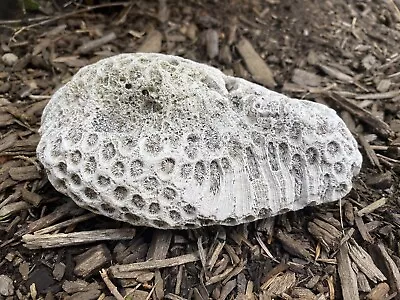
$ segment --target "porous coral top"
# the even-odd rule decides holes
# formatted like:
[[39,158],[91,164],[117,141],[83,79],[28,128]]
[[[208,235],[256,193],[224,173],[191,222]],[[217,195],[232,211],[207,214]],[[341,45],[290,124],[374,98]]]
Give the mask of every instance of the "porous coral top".
[[216,224],[233,225],[278,214],[290,210],[297,210],[309,205],[338,200],[350,192],[352,176],[359,172],[362,160],[355,141],[343,122],[334,111],[320,104],[290,98],[239,78],[227,76],[215,68],[178,57],[159,54],[138,54],[117,55],[82,68],[68,83],[56,92],[43,112],[40,141],[37,153],[48,174],[49,179],[56,189],[69,196],[79,205],[97,213],[134,224],[163,228],[189,228]]

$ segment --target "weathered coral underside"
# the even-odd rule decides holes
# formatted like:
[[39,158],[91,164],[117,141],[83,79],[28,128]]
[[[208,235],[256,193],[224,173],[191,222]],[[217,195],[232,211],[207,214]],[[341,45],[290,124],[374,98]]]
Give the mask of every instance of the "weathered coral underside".
[[308,205],[338,200],[350,191],[352,177],[359,172],[362,159],[355,141],[343,122],[333,110],[317,103],[292,99],[242,79],[227,76],[214,68],[177,57],[158,54],[121,54],[83,68],[64,86],[55,93],[44,112],[40,132],[42,137],[37,150],[38,156],[48,173],[49,180],[57,190],[69,196],[79,205],[97,213],[134,224],[163,228],[190,228],[214,224],[233,225],[303,208]]

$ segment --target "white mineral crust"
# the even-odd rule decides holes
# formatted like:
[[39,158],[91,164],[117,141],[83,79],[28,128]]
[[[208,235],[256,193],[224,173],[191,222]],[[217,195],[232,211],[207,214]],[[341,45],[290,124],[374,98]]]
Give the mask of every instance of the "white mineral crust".
[[321,104],[289,98],[243,79],[227,76],[215,68],[178,57],[158,54],[119,54],[82,68],[70,81],[56,92],[45,109],[40,130],[41,139],[36,152],[46,170],[50,181],[56,189],[72,198],[77,204],[94,212],[133,224],[162,228],[193,228],[212,224],[234,225],[318,204],[337,200],[345,196],[352,188],[352,177],[358,174],[362,160],[357,144],[344,123],[333,110]]

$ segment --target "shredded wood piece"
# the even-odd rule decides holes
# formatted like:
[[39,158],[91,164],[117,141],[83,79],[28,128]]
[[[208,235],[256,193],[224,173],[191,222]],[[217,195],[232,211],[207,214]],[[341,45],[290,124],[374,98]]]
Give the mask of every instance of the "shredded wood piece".
[[104,229],[102,230],[98,230],[78,232],[69,233],[47,234],[38,235],[30,234],[26,234],[22,236],[22,241],[25,243],[24,246],[30,249],[50,248],[75,245],[96,242],[96,241],[115,240],[127,240],[131,239],[135,236],[136,230],[134,229]]
[[168,258],[160,260],[152,260],[144,262],[135,263],[123,265],[116,265],[109,268],[114,277],[119,278],[118,275],[122,272],[128,272],[140,270],[158,269],[163,268],[175,266],[197,261],[201,258],[200,257],[197,251],[192,253],[179,256],[171,258]]
[[99,272],[103,280],[107,287],[114,297],[118,300],[124,300],[124,298],[119,292],[117,288],[112,282],[109,278],[106,270],[104,269],[103,269],[100,271]]
[[360,218],[361,217],[367,214],[371,213],[377,209],[385,205],[387,201],[387,198],[383,197],[376,201],[375,201],[357,212],[357,214]]
[[349,244],[345,243],[340,247],[337,258],[338,262],[338,270],[339,276],[341,283],[341,285],[343,300],[356,300],[360,299],[357,286],[357,281],[356,274],[353,269],[351,265],[351,261],[349,255],[348,245]]

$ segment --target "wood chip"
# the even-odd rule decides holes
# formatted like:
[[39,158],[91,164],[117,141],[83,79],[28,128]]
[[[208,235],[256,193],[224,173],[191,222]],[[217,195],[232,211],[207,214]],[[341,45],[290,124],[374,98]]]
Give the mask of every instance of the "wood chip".
[[318,87],[321,85],[322,78],[319,76],[313,73],[298,68],[293,71],[293,74],[291,80],[295,83],[301,86]]
[[222,287],[221,293],[218,299],[221,300],[225,300],[228,296],[233,290],[236,286],[236,280],[232,280],[228,282]]
[[135,229],[106,229],[102,230],[99,230],[76,232],[66,234],[64,233],[52,234],[36,235],[30,234],[26,234],[22,236],[22,241],[25,243],[24,246],[30,249],[49,248],[68,246],[82,244],[90,243],[99,241],[112,240],[127,240],[132,239],[135,235]]
[[64,298],[66,300],[79,300],[83,299],[88,300],[93,300],[98,299],[101,293],[100,290],[95,289],[84,292],[79,292],[72,295]]
[[370,292],[371,290],[368,280],[364,273],[360,272],[357,273],[357,278],[358,290],[362,292]]
[[157,53],[161,52],[162,40],[162,33],[156,30],[152,30],[146,37],[144,41],[141,46],[137,49],[137,52],[149,53],[152,52]]
[[299,287],[295,287],[292,292],[291,295],[294,299],[315,300],[317,300],[317,296],[310,290],[305,288]]
[[364,216],[364,215],[372,213],[372,212],[381,207],[385,205],[387,201],[387,198],[383,197],[376,201],[375,201],[357,212],[357,215],[360,217]]
[[157,269],[175,266],[197,261],[200,259],[198,252],[193,253],[184,255],[165,259],[161,260],[157,260],[142,262],[123,265],[116,265],[109,268],[114,277],[118,278],[118,274],[122,272],[128,272],[140,270],[146,270]]
[[159,230],[154,230],[153,236],[152,239],[147,255],[147,260],[160,260],[164,259],[167,255],[168,251],[171,241],[172,237],[172,233],[171,231]]
[[374,241],[370,234],[369,233],[367,228],[364,223],[363,219],[356,214],[355,217],[355,223],[357,227],[357,228],[361,235],[364,240],[370,243],[373,243]]
[[335,248],[339,243],[341,235],[341,232],[338,230],[333,226],[326,222],[322,221],[318,219],[314,219],[313,222],[309,222],[308,225],[308,230],[317,240],[321,242],[322,245],[328,250],[332,249],[330,248]]
[[372,282],[376,283],[379,281],[384,281],[387,279],[380,270],[376,266],[370,255],[361,247],[358,245],[354,239],[350,239],[350,241],[348,244],[348,253],[357,266]]
[[286,292],[294,286],[296,282],[296,274],[290,271],[287,271],[282,274],[279,274],[275,276],[263,284],[259,289],[264,290],[269,294],[273,296],[279,296]]
[[376,100],[387,99],[391,99],[399,95],[400,95],[400,90],[395,90],[391,91],[380,93],[365,94],[359,95],[356,96],[355,99],[360,100]]
[[111,261],[111,254],[108,248],[104,244],[100,244],[91,248],[83,253],[75,257],[76,264],[74,270],[75,275],[82,277],[86,277],[93,274],[105,265]]
[[359,296],[357,284],[357,279],[356,274],[351,266],[351,262],[348,251],[348,246],[345,242],[340,248],[337,256],[338,270],[339,276],[341,283],[341,285],[343,300],[355,300],[360,299]]
[[250,73],[252,74],[254,81],[263,85],[269,88],[274,88],[276,85],[272,72],[265,62],[256,51],[248,40],[244,38],[242,38],[237,45],[237,48],[241,56],[244,60],[247,67]]
[[276,238],[281,242],[284,249],[288,252],[298,257],[303,258],[309,261],[313,260],[311,254],[301,242],[293,238],[289,235],[280,230],[277,230],[276,234]]
[[69,216],[74,213],[78,211],[82,211],[82,209],[77,207],[75,203],[72,201],[68,201],[68,202],[57,207],[54,211],[43,217],[29,224],[25,230],[25,233],[31,233],[46,227],[53,224],[62,218]]
[[66,266],[63,262],[59,262],[54,265],[54,268],[52,273],[54,278],[58,281],[61,281],[63,278],[65,273],[66,267]]
[[31,204],[36,207],[40,204],[43,198],[39,194],[29,191],[25,188],[23,188],[21,192],[22,192],[22,199],[27,202]]
[[348,111],[353,115],[367,124],[371,126],[371,130],[372,130],[381,136],[385,138],[395,135],[388,124],[376,117],[366,110],[357,106],[357,105],[337,93],[330,93],[329,95],[331,99],[335,101],[335,103],[339,105]]
[[17,140],[18,139],[18,135],[15,131],[14,133],[7,134],[7,135],[3,137],[0,141],[0,152],[1,152],[13,146]]
[[349,201],[344,204],[344,216],[349,225],[354,225],[354,211],[353,204]]
[[210,29],[206,31],[206,45],[208,57],[211,59],[213,59],[218,56],[219,52],[219,40],[218,33],[216,30]]
[[366,295],[365,299],[372,300],[378,300],[385,299],[385,298],[389,292],[390,288],[388,284],[386,283],[381,283],[377,285]]
[[41,178],[41,173],[40,175],[39,171],[36,166],[26,166],[22,167],[19,167],[11,168],[9,172],[10,176],[13,180],[20,181],[30,180],[37,179]]
[[208,269],[208,270],[212,270],[226,242],[226,231],[222,228],[220,228],[217,233],[214,241],[210,248],[209,258],[205,265]]
[[90,284],[84,280],[80,279],[73,281],[65,280],[62,285],[62,288],[66,293],[71,294],[78,292],[82,292],[95,289],[101,289],[101,287],[98,283],[94,282]]
[[360,134],[356,136],[360,144],[364,149],[367,156],[372,165],[378,167],[379,170],[382,170],[382,167],[380,163],[379,159],[369,143],[368,142],[364,135]]
[[0,220],[2,220],[8,217],[13,214],[22,211],[20,210],[25,210],[31,207],[30,206],[30,205],[24,201],[18,201],[20,202],[16,202],[5,205],[4,206],[0,208]]
[[109,43],[115,39],[116,39],[117,35],[113,32],[111,32],[107,34],[98,39],[94,40],[84,44],[77,49],[77,52],[81,54],[86,54],[104,45]]
[[373,188],[383,190],[391,188],[393,183],[392,173],[389,171],[386,172],[381,174],[377,174],[376,176],[371,176],[366,182],[367,185]]
[[97,215],[93,213],[89,213],[84,215],[73,218],[60,223],[55,224],[51,226],[35,231],[36,236],[37,235],[44,234],[53,232],[58,231],[63,228],[65,228],[72,225],[91,219],[97,216]]
[[341,81],[349,83],[353,83],[354,81],[353,77],[350,76],[340,71],[339,70],[329,66],[321,64],[318,64],[319,68],[329,76],[335,79],[337,79]]
[[390,288],[391,293],[398,292],[394,299],[399,300],[400,298],[400,293],[398,293],[400,290],[400,275],[399,268],[387,252],[384,245],[380,241],[377,245],[373,245],[372,248],[374,252],[374,257],[377,262],[382,268],[383,272],[387,278]]

